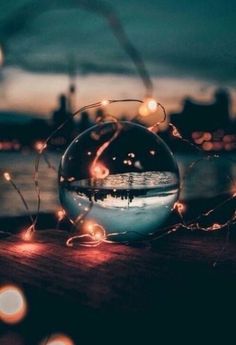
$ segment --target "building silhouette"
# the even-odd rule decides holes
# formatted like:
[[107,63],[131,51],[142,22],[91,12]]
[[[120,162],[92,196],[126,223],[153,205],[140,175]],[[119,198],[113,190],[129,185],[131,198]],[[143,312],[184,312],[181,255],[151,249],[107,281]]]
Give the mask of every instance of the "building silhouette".
[[183,136],[187,137],[191,137],[192,132],[197,131],[213,131],[221,129],[225,129],[229,126],[230,120],[230,107],[231,103],[229,94],[226,90],[222,90],[218,89],[215,93],[213,102],[209,104],[198,103],[188,98],[184,102],[183,108],[182,112],[170,115],[170,119],[172,123],[176,126]]
[[224,150],[229,151],[236,149],[236,124],[232,121],[230,117],[231,101],[229,93],[223,89],[218,89],[215,93],[213,102],[208,104],[198,103],[188,98],[183,102],[183,109],[180,113],[170,114],[170,121],[178,130],[183,137],[202,147],[205,151],[220,151]]
[[[59,129],[58,131],[52,139],[50,143],[54,146],[61,147],[63,148],[69,144],[73,138],[75,134],[75,125],[74,120],[72,116],[72,114],[69,109],[69,101],[68,96],[67,98],[65,94],[61,94],[58,98],[58,107],[53,111],[52,116],[52,130],[56,130]],[[60,130],[59,127],[62,126]]]
[[90,118],[90,116],[88,112],[85,111],[80,114],[79,122],[78,120],[76,128],[79,134],[83,132],[89,128],[94,125],[94,123]]

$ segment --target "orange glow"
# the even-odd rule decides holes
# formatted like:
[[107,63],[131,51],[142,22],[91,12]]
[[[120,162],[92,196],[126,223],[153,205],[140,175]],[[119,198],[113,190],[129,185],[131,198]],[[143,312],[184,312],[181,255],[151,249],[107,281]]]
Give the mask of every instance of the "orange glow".
[[23,242],[25,243],[22,243],[14,245],[13,250],[13,251],[21,256],[22,256],[22,254],[26,255],[26,256],[31,254],[32,253],[39,253],[45,250],[45,244],[35,243],[27,242]]
[[214,223],[212,226],[212,230],[219,230],[221,227],[222,226],[218,223]]
[[151,98],[147,98],[146,101],[146,105],[149,111],[151,112],[155,112],[157,109],[157,103],[155,99]]
[[203,133],[201,132],[196,132],[198,131],[192,133],[192,137],[193,139],[197,139],[201,138]]
[[8,285],[1,288],[0,289],[0,320],[8,324],[14,324],[19,322],[25,317],[27,310],[27,306],[25,298],[23,292],[17,287],[12,285]]
[[139,114],[144,117],[149,115],[153,113],[157,110],[158,105],[155,99],[153,98],[146,98],[139,108]]
[[68,337],[68,336],[61,334],[54,334],[56,335],[52,335],[46,342],[46,339],[43,340],[40,345],[75,345],[71,338]]
[[22,235],[22,239],[25,241],[31,241],[33,236],[33,234],[35,230],[33,223],[30,227],[23,231]]
[[202,145],[203,150],[206,151],[211,151],[213,148],[213,144],[210,142],[204,142]]
[[95,241],[102,241],[104,238],[104,234],[102,232],[96,231],[93,236]]
[[104,100],[101,101],[101,105],[105,107],[106,106],[110,103],[109,100],[104,99]]
[[84,226],[85,232],[87,232],[92,235],[94,241],[101,241],[105,239],[106,235],[104,228],[100,225],[92,222],[93,221],[87,221]]
[[186,211],[186,205],[184,205],[184,204],[180,202],[176,202],[174,205],[173,209],[175,209],[180,213],[182,213]]
[[90,170],[92,177],[98,179],[102,179],[106,178],[109,174],[110,173],[109,169],[105,167],[106,166],[101,163],[96,163],[93,167],[93,164]]
[[7,172],[6,171],[3,175],[6,181],[10,181],[11,179],[11,177],[9,173]]
[[32,233],[28,231],[26,231],[26,232],[22,234],[22,239],[25,241],[30,241],[32,238]]
[[35,150],[39,152],[41,152],[47,147],[46,143],[45,143],[42,141],[36,141],[34,145]]
[[212,134],[209,132],[205,132],[203,138],[204,136],[204,140],[206,141],[210,141],[212,138]]
[[66,214],[64,210],[62,209],[61,209],[57,211],[57,217],[60,222],[63,218],[64,218]]
[[172,130],[172,134],[173,136],[178,138],[182,138],[181,134],[180,133],[177,128],[173,125],[171,123]]
[[204,142],[204,138],[202,137],[199,138],[194,140],[195,144],[199,145],[203,143]]

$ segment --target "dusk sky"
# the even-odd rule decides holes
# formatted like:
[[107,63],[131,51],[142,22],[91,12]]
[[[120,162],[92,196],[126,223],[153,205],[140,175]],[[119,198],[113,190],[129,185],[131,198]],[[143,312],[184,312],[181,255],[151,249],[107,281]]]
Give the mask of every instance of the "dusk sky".
[[[0,25],[0,43],[4,51],[4,64],[1,74],[0,93],[1,97],[0,108],[47,114],[55,107],[57,95],[68,88],[68,71],[71,59],[75,61],[77,77],[77,104],[82,105],[105,98],[136,97],[144,98],[144,88],[130,59],[120,46],[107,25],[106,20],[97,14],[87,11],[80,4],[85,2],[76,0],[41,1],[11,0],[6,2],[1,0]],[[142,54],[155,85],[155,96],[170,110],[180,110],[182,97],[191,96],[198,100],[209,101],[216,86],[228,87],[233,97],[233,112],[236,113],[236,59],[236,40],[234,31],[236,7],[235,1],[209,0],[188,1],[160,0],[162,1],[151,0],[147,2],[134,0],[111,2],[121,19],[128,36]],[[136,108],[132,105],[119,107],[119,112],[135,112]],[[27,5],[26,9],[22,10],[23,5]]]

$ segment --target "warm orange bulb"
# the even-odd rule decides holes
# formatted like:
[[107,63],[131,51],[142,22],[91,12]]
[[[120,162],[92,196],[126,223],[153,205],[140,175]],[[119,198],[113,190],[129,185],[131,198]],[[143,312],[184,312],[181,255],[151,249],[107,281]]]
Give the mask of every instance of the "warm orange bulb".
[[19,322],[25,317],[27,310],[27,306],[25,298],[23,292],[17,287],[12,285],[8,285],[1,288],[0,289],[0,320],[8,324],[14,324]]
[[65,216],[65,211],[63,210],[58,210],[57,213],[57,217],[60,222]]
[[149,115],[153,113],[157,110],[158,105],[155,99],[149,97],[145,99],[144,100],[139,109],[139,114],[144,117]]
[[25,241],[31,241],[32,239],[33,234],[35,230],[34,225],[33,223],[31,226],[24,231],[22,235],[22,239]]
[[90,172],[93,178],[99,179],[103,179],[107,177],[108,176],[110,172],[109,170],[104,164],[100,163],[96,163],[91,167]]
[[101,101],[101,105],[105,107],[106,106],[110,103],[109,100],[104,99],[104,100]]
[[6,171],[3,175],[6,181],[10,181],[11,179],[11,177],[9,173],[7,172]]
[[185,212],[186,208],[186,207],[183,203],[179,202],[176,202],[174,205],[174,209],[175,209],[180,213],[181,213]]
[[46,149],[47,145],[45,142],[41,141],[37,141],[36,143],[35,141],[34,147],[36,151],[41,152],[45,149]]

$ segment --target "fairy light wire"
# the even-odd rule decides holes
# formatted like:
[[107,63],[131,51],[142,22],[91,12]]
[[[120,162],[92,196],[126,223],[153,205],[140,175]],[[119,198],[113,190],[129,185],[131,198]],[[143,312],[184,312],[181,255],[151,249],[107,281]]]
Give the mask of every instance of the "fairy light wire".
[[34,222],[34,220],[29,207],[27,202],[23,194],[20,189],[16,184],[12,178],[12,176],[7,172],[6,171],[3,175],[4,179],[11,184],[13,188],[17,193],[19,196],[23,204],[29,218],[32,223]]
[[[39,180],[39,174],[40,162],[42,155],[49,168],[53,168],[48,158],[45,159],[45,152],[51,139],[73,118],[77,115],[86,110],[106,106],[110,104],[122,102],[132,102],[145,103],[141,99],[116,99],[104,100],[89,104],[82,107],[76,111],[66,120],[54,130],[42,144],[38,151],[35,161],[35,168],[34,177],[35,189],[37,197],[37,212],[34,219],[23,195],[12,179],[9,173],[4,174],[5,179],[10,182],[19,195],[26,209],[32,224],[26,231],[26,237],[32,233],[35,229],[40,212],[41,200],[41,194]],[[207,227],[200,226],[199,222],[203,217],[207,217],[216,210],[224,205],[236,197],[236,192],[233,195],[209,210],[202,213],[191,221],[185,221],[183,211],[183,205],[179,201],[173,206],[173,211],[176,211],[182,221],[165,230],[166,235],[176,231],[180,228],[191,230],[213,231],[220,230],[235,223],[236,217],[236,212],[224,224],[214,223]],[[80,234],[72,236],[66,241],[67,246],[73,246],[73,241],[77,239],[83,239],[82,246],[91,247],[97,246],[102,243],[115,243],[111,238],[121,234],[115,233],[111,233],[98,240],[89,234]],[[185,185],[185,179],[200,162],[204,160],[212,160],[220,158],[220,156],[215,154],[211,155],[208,154],[192,162],[187,169],[184,177],[182,178],[180,186],[180,193]],[[119,121],[112,115],[109,114],[101,118],[100,121],[106,121],[111,120],[118,126],[112,138],[97,152],[95,159],[96,163],[103,152],[117,136],[119,132]],[[189,144],[203,154],[206,154],[203,150],[188,140],[182,137],[175,126],[170,123],[169,126],[175,131],[172,134],[175,138]],[[163,119],[147,129],[152,131],[159,128],[159,125],[166,121],[167,116],[164,106],[157,102],[157,105],[160,106],[163,111]],[[91,202],[88,210],[79,216],[74,225],[75,226],[79,223],[83,223],[87,215],[93,206],[93,202]],[[151,239],[160,239],[160,233],[155,238],[150,233]],[[146,240],[146,236],[140,236],[140,240]],[[231,177],[227,175],[231,182],[234,182]],[[84,242],[86,235],[89,240]],[[165,236],[163,232],[161,236]],[[128,243],[125,241],[121,243]]]
[[[59,131],[65,127],[67,123],[77,115],[84,111],[91,109],[103,107],[104,105],[104,100],[86,105],[77,110],[55,129],[42,144],[42,145],[36,156],[35,160],[34,169],[34,181],[35,189],[37,197],[37,206],[36,215],[34,220],[34,224],[36,224],[39,216],[41,204],[41,193],[39,183],[39,169],[41,158],[47,148],[50,141]],[[143,101],[139,99],[134,98],[129,98],[127,99],[110,99],[106,100],[106,105],[112,104],[115,103],[134,102],[143,103]]]

